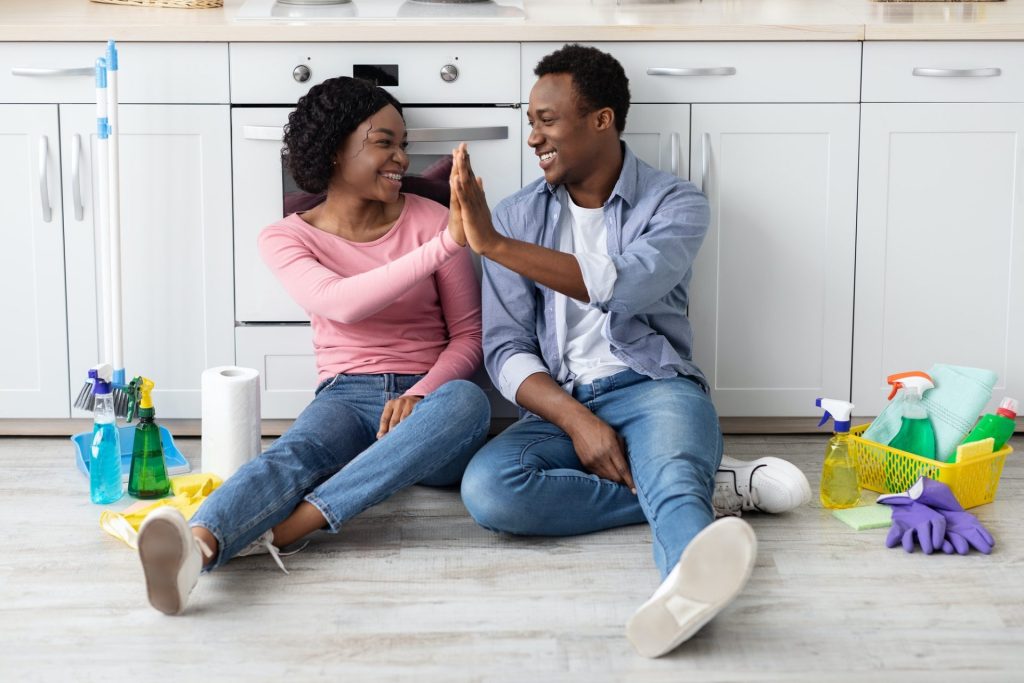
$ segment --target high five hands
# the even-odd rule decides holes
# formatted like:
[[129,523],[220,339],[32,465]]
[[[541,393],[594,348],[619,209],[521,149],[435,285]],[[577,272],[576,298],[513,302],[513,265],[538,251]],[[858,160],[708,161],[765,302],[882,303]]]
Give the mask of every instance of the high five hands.
[[451,193],[449,227],[453,239],[464,247],[467,243],[477,254],[484,255],[498,244],[503,238],[494,228],[483,187],[483,179],[475,177],[470,162],[466,144],[462,143],[453,152],[453,165],[449,180]]

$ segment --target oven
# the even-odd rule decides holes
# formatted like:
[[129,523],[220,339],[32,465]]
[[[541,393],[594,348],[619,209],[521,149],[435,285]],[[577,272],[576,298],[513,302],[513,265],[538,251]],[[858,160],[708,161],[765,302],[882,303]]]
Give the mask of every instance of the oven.
[[[523,139],[519,86],[519,46],[515,44],[231,44],[235,304],[237,363],[258,368],[263,376],[263,418],[293,418],[310,400],[316,377],[308,318],[260,260],[256,240],[260,230],[301,206],[304,198],[283,166],[281,154],[283,127],[294,104],[314,83],[339,75],[369,78],[387,89],[402,103],[409,136],[410,175],[418,173],[450,153],[459,142],[469,142],[476,174],[486,179],[489,202],[493,204],[520,189]],[[477,380],[489,391],[496,416],[513,417],[514,411],[490,386],[482,372]]]

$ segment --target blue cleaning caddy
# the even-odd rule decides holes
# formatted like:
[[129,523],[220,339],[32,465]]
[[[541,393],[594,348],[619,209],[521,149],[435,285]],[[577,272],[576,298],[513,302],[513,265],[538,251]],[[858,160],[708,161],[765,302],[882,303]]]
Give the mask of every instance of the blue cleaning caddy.
[[[176,447],[172,436],[166,428],[160,424],[159,428],[168,475],[174,476],[190,472],[191,468],[187,460]],[[135,431],[135,425],[119,426],[119,431],[122,480],[127,482],[130,472]],[[76,464],[79,470],[88,478],[91,449],[91,443],[93,435],[91,431],[74,434],[71,438],[75,446],[76,454]]]

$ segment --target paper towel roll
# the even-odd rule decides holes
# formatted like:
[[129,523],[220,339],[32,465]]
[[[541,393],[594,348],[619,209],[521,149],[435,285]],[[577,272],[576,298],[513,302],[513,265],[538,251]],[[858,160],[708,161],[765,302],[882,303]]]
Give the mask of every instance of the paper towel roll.
[[221,366],[205,370],[201,377],[202,408],[201,468],[203,472],[216,474],[225,480],[244,464],[261,453],[260,404],[260,377],[257,370],[231,366]]

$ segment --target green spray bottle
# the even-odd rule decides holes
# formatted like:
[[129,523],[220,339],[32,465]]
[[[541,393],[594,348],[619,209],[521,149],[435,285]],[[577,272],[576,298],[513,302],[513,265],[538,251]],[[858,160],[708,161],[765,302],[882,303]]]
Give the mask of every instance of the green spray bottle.
[[861,497],[856,460],[849,450],[849,437],[850,422],[854,404],[845,401],[823,398],[817,398],[816,405],[824,410],[824,414],[818,426],[822,426],[831,418],[834,422],[834,433],[826,448],[819,494],[821,504],[828,509],[840,509],[853,507],[859,504]]
[[890,375],[887,379],[892,388],[889,398],[891,400],[898,390],[903,390],[901,428],[888,444],[892,448],[936,460],[936,437],[928,414],[922,403],[924,392],[935,387],[933,380],[926,372],[912,371]]
[[170,494],[170,485],[159,428],[154,420],[155,412],[152,401],[151,393],[155,385],[150,379],[143,377],[136,377],[131,384],[135,387],[134,395],[137,399],[139,422],[136,427],[133,445],[131,466],[127,493],[134,497],[144,499],[160,498]]

